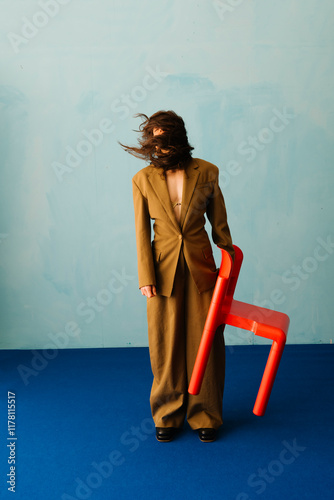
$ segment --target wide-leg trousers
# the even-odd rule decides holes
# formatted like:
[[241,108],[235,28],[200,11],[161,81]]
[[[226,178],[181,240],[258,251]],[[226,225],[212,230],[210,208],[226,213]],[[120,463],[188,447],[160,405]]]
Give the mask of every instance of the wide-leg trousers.
[[202,385],[199,395],[195,396],[188,393],[188,387],[213,292],[213,288],[207,291],[199,293],[191,276],[181,248],[173,289],[171,297],[157,295],[147,299],[147,312],[149,349],[153,380],[150,397],[152,416],[156,427],[182,427],[185,417],[192,429],[207,428],[213,428],[217,429],[223,424],[222,413],[222,408],[225,374],[225,346],[222,326],[217,329]]

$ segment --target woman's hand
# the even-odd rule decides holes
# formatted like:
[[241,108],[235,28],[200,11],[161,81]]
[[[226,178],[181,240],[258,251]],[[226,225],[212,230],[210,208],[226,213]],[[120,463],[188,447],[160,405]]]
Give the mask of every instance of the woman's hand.
[[142,295],[146,296],[148,298],[154,297],[156,294],[156,287],[153,285],[149,285],[140,288]]

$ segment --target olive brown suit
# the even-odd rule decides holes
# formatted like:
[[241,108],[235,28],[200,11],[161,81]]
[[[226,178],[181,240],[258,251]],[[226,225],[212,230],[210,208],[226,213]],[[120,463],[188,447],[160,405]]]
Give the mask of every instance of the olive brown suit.
[[[187,390],[217,276],[217,270],[209,238],[205,228],[205,214],[211,223],[213,242],[230,253],[234,259],[234,251],[226,214],[225,202],[218,183],[219,170],[216,166],[202,159],[192,158],[184,172],[180,223],[175,216],[163,170],[150,165],[139,171],[132,179],[137,250],[139,286],[156,285],[157,295],[147,299],[148,336],[151,365],[154,378],[150,398],[152,414],[156,427],[181,427],[185,417],[193,430],[205,427],[218,428],[222,423],[222,405],[225,371],[225,351],[224,338],[220,328],[216,333],[200,394],[196,396],[189,395]],[[154,237],[151,243],[151,218],[153,222]]]

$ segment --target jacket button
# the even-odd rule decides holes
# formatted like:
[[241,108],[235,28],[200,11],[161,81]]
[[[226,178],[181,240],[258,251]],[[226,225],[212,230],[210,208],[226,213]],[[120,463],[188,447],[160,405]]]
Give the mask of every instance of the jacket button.
[[182,240],[182,235],[181,234],[178,236],[179,240]]

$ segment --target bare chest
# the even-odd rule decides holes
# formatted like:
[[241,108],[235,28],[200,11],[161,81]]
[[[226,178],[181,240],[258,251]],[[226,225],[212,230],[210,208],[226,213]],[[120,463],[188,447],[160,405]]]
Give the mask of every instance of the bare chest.
[[176,170],[174,171],[166,171],[166,180],[170,198],[176,217],[178,221],[180,220],[181,208],[183,188],[184,176],[184,170]]
[[183,183],[184,177],[184,173],[182,169],[177,171],[166,171],[166,177],[167,185],[171,201],[173,203],[182,201]]

